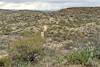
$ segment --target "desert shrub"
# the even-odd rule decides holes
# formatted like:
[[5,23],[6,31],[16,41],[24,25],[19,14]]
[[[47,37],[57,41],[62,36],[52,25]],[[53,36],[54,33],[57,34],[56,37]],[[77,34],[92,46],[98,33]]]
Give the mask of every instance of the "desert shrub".
[[24,31],[20,32],[21,35],[26,37],[27,36],[33,36],[34,34],[35,33],[29,30],[26,31]]
[[18,40],[11,43],[9,47],[9,49],[10,55],[13,61],[14,59],[16,63],[17,60],[18,62],[21,61],[29,62],[33,62],[37,61],[40,57],[40,55],[41,57],[43,53],[42,49],[43,51],[43,46],[42,45],[44,41],[40,35],[41,34],[38,33],[34,34],[35,35],[31,38],[23,38]]
[[68,54],[66,54],[68,55],[64,57],[67,58],[68,63],[75,64],[84,64],[84,65],[88,63],[92,58],[93,60],[93,55],[94,55],[92,50],[88,48],[83,48],[72,52]]
[[96,48],[94,51],[94,57],[100,60],[100,48]]
[[1,58],[0,61],[0,67],[11,67],[11,59],[8,57],[4,57],[6,58]]
[[33,67],[33,64],[29,63],[21,62],[19,64],[11,66],[14,67]]

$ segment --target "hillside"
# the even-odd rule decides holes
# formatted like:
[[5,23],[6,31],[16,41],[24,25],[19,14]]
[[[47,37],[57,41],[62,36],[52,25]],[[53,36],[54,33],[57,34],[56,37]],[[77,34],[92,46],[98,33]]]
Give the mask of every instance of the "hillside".
[[[52,35],[55,40],[56,37],[54,36],[58,35],[57,37],[59,38],[56,38],[61,40],[60,41],[63,39],[60,39],[62,37],[64,40],[65,34],[67,35],[68,30],[66,29],[78,28],[83,27],[90,24],[94,24],[97,25],[95,24],[99,25],[100,24],[99,19],[100,19],[99,14],[96,15],[95,13],[99,13],[98,10],[99,12],[99,7],[97,8],[87,8],[87,11],[86,8],[71,8],[60,10],[60,12],[59,14],[59,12],[59,11],[53,12],[47,12],[33,11],[23,10],[19,11],[21,10],[17,11],[5,10],[0,10],[0,33],[1,35],[10,36],[13,38],[12,36],[14,35],[15,36],[21,36],[22,33],[27,32],[35,32],[36,30],[39,31],[43,31],[41,30],[43,26],[43,25],[47,25],[48,27],[48,31],[47,33],[49,34],[47,34],[50,38]],[[63,14],[63,13],[67,13],[65,14]],[[60,13],[62,13],[61,15]],[[58,28],[58,32],[57,30]],[[65,39],[67,39],[66,37]],[[93,14],[90,14],[91,13]]]
[[[58,61],[56,57],[60,58],[59,60],[63,60],[61,59],[63,58],[58,56],[64,55],[70,51],[75,49],[75,50],[83,48],[88,46],[91,47],[96,48],[100,48],[100,13],[100,7],[76,7],[72,8],[68,8],[57,11],[38,11],[20,10],[0,10],[0,50],[3,51],[8,52],[8,50],[9,44],[15,41],[22,39],[27,39],[36,36],[32,36],[36,33],[40,33],[40,35],[42,31],[43,32],[44,25],[45,27],[46,25],[47,29],[44,33],[45,33],[44,38],[45,42],[43,43],[43,47],[48,50],[46,50],[46,54],[45,58],[44,63],[40,63],[42,64],[42,67],[48,67],[44,65],[47,64],[48,64],[53,67],[55,67],[59,64],[57,63],[62,63],[61,61],[59,62]],[[50,57],[52,50],[54,54],[52,57]],[[39,38],[38,36],[38,39],[34,42],[36,42],[36,45]],[[41,40],[41,35],[40,38]],[[26,40],[25,41],[28,43]],[[100,58],[100,53],[99,56]],[[35,66],[38,67],[40,66]],[[54,52],[55,50],[55,54]],[[54,62],[54,66],[53,65]],[[2,55],[2,52],[1,53]]]
[[68,8],[60,10],[60,12],[66,13],[69,14],[83,14],[81,13],[86,14],[100,14],[99,11],[100,13],[100,7],[71,7],[73,8]]

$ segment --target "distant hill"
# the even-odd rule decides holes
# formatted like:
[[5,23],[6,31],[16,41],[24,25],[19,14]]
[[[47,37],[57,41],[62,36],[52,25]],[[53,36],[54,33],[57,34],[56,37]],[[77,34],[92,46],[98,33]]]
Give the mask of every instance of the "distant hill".
[[5,14],[9,13],[7,14],[16,13],[26,13],[24,12],[28,13],[37,14],[41,13],[50,14],[54,14],[55,16],[55,14],[59,15],[66,14],[97,14],[95,15],[100,14],[100,7],[72,7],[70,8],[66,8],[55,11],[45,11],[31,10],[12,10],[8,9],[10,10],[4,9],[0,9],[0,13],[7,13]]
[[100,14],[100,7],[71,7],[73,8],[68,8],[59,10],[59,12],[63,13],[74,14],[79,14],[83,13],[88,14]]

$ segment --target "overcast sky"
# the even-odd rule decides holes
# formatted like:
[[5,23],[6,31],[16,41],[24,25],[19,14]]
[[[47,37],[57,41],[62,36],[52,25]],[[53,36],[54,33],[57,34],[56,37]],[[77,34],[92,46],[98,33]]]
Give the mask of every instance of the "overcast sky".
[[0,9],[22,9],[37,10],[55,10],[64,8],[73,7],[91,7],[100,6],[100,0],[0,0]]

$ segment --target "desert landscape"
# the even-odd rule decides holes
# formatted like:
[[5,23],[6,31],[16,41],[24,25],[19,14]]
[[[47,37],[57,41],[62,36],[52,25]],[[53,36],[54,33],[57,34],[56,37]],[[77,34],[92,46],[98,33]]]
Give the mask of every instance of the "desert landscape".
[[0,67],[100,67],[100,7],[74,7],[70,8],[67,8],[55,11],[43,11],[25,10],[8,10],[0,9]]

